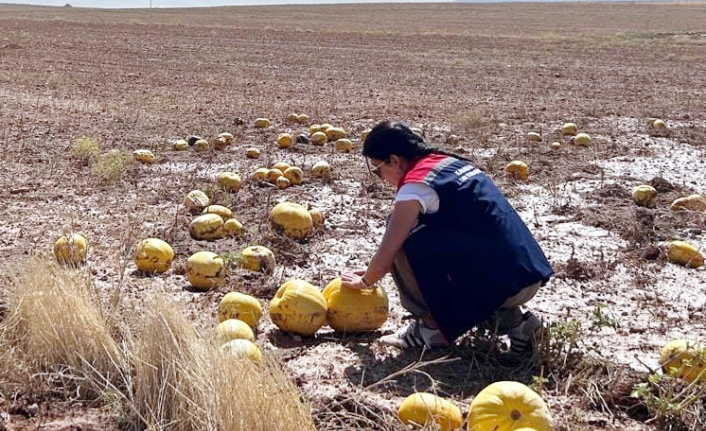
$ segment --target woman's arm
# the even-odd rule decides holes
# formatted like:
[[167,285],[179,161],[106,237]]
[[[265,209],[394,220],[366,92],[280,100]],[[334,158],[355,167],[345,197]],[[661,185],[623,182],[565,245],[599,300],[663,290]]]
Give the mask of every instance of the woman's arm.
[[343,286],[358,289],[370,287],[382,278],[391,269],[396,255],[402,246],[412,228],[414,227],[421,209],[421,204],[415,200],[408,200],[395,203],[390,221],[387,227],[381,243],[364,273],[360,270],[353,273],[347,273],[342,275]]

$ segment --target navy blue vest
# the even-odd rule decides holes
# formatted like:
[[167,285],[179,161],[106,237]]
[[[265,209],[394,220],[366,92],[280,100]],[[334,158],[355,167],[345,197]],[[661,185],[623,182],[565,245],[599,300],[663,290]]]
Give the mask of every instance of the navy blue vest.
[[539,282],[546,282],[553,273],[551,266],[528,228],[502,193],[482,171],[465,161],[444,155],[431,154],[416,162],[401,180],[400,185],[416,182],[427,184],[438,193],[440,205],[437,213],[419,215],[419,224],[405,241],[403,247],[429,310],[447,339],[453,340],[476,325],[488,319],[508,299],[524,288]]

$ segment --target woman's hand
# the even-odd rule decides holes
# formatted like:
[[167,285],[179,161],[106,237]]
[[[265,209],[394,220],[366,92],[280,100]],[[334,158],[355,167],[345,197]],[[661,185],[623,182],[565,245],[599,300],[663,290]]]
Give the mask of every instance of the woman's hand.
[[342,286],[353,289],[369,289],[389,271],[393,264],[395,257],[415,224],[421,211],[421,204],[415,200],[396,202],[392,214],[381,243],[366,270],[359,270],[342,273]]
[[362,280],[365,270],[356,270],[342,273],[341,277],[342,281],[342,287],[354,289],[363,289],[368,288]]

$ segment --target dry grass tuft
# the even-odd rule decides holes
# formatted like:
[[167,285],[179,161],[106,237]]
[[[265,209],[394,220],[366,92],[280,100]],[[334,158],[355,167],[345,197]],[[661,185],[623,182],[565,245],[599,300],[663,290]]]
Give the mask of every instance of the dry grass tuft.
[[121,181],[126,172],[129,159],[128,155],[125,152],[114,150],[100,156],[92,167],[93,174],[106,183],[112,184]]
[[30,392],[39,388],[34,386],[33,377],[48,375],[45,381],[57,380],[85,396],[95,396],[92,378],[100,375],[114,383],[121,374],[124,366],[122,350],[111,334],[111,330],[97,304],[95,294],[86,278],[79,272],[63,268],[54,263],[36,259],[30,259],[4,268],[6,277],[0,291],[5,310],[5,317],[0,326],[0,383],[14,382]]
[[127,386],[132,392],[126,396],[133,413],[132,423],[135,429],[173,430],[180,431],[225,429],[232,430],[301,430],[314,429],[308,409],[302,404],[296,389],[279,368],[271,363],[257,364],[222,351],[207,339],[200,336],[191,323],[174,303],[158,297],[147,304],[140,330],[130,344],[135,374]]
[[175,303],[164,298],[150,300],[141,314],[131,322],[119,321],[114,323],[124,329],[119,333],[126,341],[120,345],[115,339],[85,275],[39,259],[31,259],[25,263],[6,268],[0,295],[0,393],[15,390],[30,394],[41,394],[58,384],[84,398],[114,403],[118,400],[127,412],[125,424],[130,429],[201,431],[220,429],[237,430],[314,430],[314,424],[309,411],[302,402],[296,388],[275,363],[258,364],[223,351],[207,337],[202,337]]
[[100,145],[98,141],[90,137],[82,136],[72,141],[71,150],[72,155],[84,165],[89,165],[98,159],[100,155]]

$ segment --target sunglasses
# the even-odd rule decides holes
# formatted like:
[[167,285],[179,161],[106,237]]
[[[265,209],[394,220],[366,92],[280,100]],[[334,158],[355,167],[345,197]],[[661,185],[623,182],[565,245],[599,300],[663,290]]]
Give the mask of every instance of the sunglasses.
[[385,160],[376,166],[371,163],[372,169],[370,169],[371,173],[372,173],[378,177],[382,177],[381,171],[381,167],[389,161],[387,160]]

